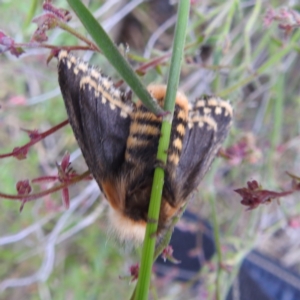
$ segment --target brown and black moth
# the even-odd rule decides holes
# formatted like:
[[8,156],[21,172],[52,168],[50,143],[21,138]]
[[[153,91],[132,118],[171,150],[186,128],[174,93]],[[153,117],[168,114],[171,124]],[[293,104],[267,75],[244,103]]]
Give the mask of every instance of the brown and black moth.
[[[162,119],[151,112],[139,101],[135,104],[127,96],[114,86],[113,82],[96,68],[91,66],[65,51],[60,51],[58,58],[58,79],[71,126],[89,169],[110,205],[109,217],[112,228],[121,241],[131,240],[135,242],[141,242],[144,238],[150,195],[155,167],[157,164],[156,157]],[[185,205],[190,195],[197,187],[210,166],[228,132],[232,119],[233,111],[231,106],[228,102],[216,97],[204,97],[196,100],[191,109],[185,95],[177,92],[170,144],[168,154],[168,159],[165,169],[165,178],[160,215],[158,222],[158,235],[163,234],[164,230],[169,227],[173,217],[177,215],[181,207]],[[162,108],[167,88],[162,85],[149,85],[147,90]]]

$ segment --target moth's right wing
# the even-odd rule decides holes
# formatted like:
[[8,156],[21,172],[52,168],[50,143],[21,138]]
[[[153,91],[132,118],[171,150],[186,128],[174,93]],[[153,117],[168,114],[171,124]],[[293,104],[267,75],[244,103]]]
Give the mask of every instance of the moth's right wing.
[[227,135],[232,121],[233,110],[231,106],[228,102],[216,97],[209,96],[198,99],[189,113],[188,123],[183,141],[182,151],[176,173],[176,185],[178,188],[179,195],[178,200],[184,202],[191,192],[197,187],[208,170],[220,147]]

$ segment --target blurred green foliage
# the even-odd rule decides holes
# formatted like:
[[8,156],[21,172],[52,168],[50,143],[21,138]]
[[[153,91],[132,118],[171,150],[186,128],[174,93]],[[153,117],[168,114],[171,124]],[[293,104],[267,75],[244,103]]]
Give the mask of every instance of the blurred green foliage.
[[[275,202],[248,212],[239,203],[240,199],[232,190],[246,185],[247,180],[257,179],[267,189],[284,190],[290,188],[290,178],[285,175],[285,170],[300,176],[299,159],[300,104],[299,89],[299,53],[300,29],[296,27],[288,36],[274,21],[269,28],[264,25],[264,17],[269,7],[276,9],[283,5],[288,5],[288,1],[193,1],[187,43],[193,46],[186,50],[186,58],[199,56],[200,42],[207,47],[207,59],[202,47],[202,61],[193,63],[184,62],[181,86],[193,100],[201,93],[215,93],[231,100],[235,110],[235,122],[225,146],[237,145],[244,138],[251,152],[236,161],[216,160],[211,170],[199,188],[199,198],[190,202],[190,208],[213,222],[220,237],[216,245],[222,248],[222,263],[234,269],[231,273],[222,272],[218,275],[224,297],[234,278],[236,269],[249,251],[256,248],[282,260],[299,271],[300,259],[292,259],[284,249],[297,250],[293,247],[299,239],[299,235],[294,233],[282,236],[284,232],[290,233],[289,219],[300,215],[300,207],[297,194],[282,200],[279,206]],[[121,280],[119,276],[129,275],[129,266],[139,260],[137,254],[128,251],[112,240],[107,230],[106,209],[95,217],[88,227],[84,227],[80,221],[88,219],[104,202],[102,197],[93,203],[90,195],[75,209],[60,232],[60,236],[79,225],[81,230],[55,245],[55,262],[50,277],[45,281],[7,289],[0,295],[0,299],[128,299],[134,286],[128,278]],[[49,52],[42,49],[25,49],[26,53],[18,59],[5,53],[0,56],[0,154],[9,152],[30,140],[20,128],[37,129],[42,132],[65,120],[67,115],[58,89],[55,58],[47,66],[46,59]],[[40,268],[44,258],[46,243],[58,224],[68,213],[62,208],[60,192],[25,205],[23,212],[19,213],[20,202],[0,200],[0,288],[5,279],[29,277]],[[57,173],[55,163],[60,161],[66,150],[74,154],[77,148],[71,129],[67,126],[32,147],[26,160],[19,161],[13,158],[0,159],[0,191],[14,194],[16,181]],[[27,20],[42,13],[41,2],[29,1],[2,1],[1,6],[0,28],[18,42],[27,43],[36,28],[35,24],[26,25]],[[129,27],[126,38],[131,48],[128,56],[134,66],[137,62],[130,54],[142,56],[149,38],[162,22],[156,20],[158,14],[153,6],[143,3],[130,14],[138,26]],[[17,235],[44,218],[49,218],[44,224],[19,241],[5,245],[1,244],[1,237]],[[50,43],[57,45],[73,45],[78,43],[77,39],[57,29],[50,32]],[[172,26],[158,41],[151,51],[153,57],[165,54],[164,50],[169,49],[173,30]],[[145,83],[165,81],[167,67],[163,64],[156,69],[149,70],[142,79]],[[212,300],[217,274],[205,268],[199,276],[204,279],[204,286]],[[119,78],[101,55],[93,55],[92,62],[100,66],[108,75]],[[171,284],[157,290],[158,296],[167,299],[182,299],[186,294],[173,295]],[[120,1],[121,5],[98,17],[100,22],[111,21],[128,1]],[[129,26],[125,17],[111,33],[113,39],[122,42],[122,27]],[[78,196],[89,183],[80,183],[70,189],[72,196]],[[80,157],[73,162],[74,168],[80,173],[87,168]],[[89,6],[93,12],[108,2],[90,1]],[[54,91],[55,96],[34,105],[35,100]],[[74,17],[71,22],[82,34],[86,33]],[[68,9],[65,1],[54,1],[56,6]],[[16,105],[16,96],[26,100],[22,105]],[[141,39],[142,48],[131,46]],[[217,256],[212,261],[217,265]],[[151,290],[155,290],[155,279]],[[296,4],[293,9],[300,9]]]

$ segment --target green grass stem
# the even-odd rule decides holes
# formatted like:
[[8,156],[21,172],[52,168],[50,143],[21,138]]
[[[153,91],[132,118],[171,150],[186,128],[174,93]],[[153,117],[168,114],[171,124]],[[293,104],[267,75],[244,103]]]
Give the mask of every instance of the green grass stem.
[[[174,37],[172,56],[168,79],[168,83],[164,107],[166,111],[170,112],[168,115],[164,116],[161,129],[161,137],[159,141],[157,157],[158,160],[166,163],[167,159],[167,152],[169,145],[172,121],[176,95],[179,82],[181,65],[183,56],[186,32],[189,15],[190,1],[184,0],[186,1],[179,1],[178,10],[178,14]],[[154,257],[156,240],[155,235],[158,226],[158,222],[149,222],[147,225],[141,260],[139,276],[135,296],[135,300],[147,300],[151,276]],[[159,216],[164,179],[164,170],[158,167],[155,170],[153,183],[148,214],[148,218],[152,220],[158,220]]]

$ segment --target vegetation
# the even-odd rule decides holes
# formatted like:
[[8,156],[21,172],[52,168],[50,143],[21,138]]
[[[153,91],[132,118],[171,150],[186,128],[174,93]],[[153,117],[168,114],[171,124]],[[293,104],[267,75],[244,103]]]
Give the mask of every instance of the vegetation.
[[[126,251],[107,234],[106,217],[106,204],[95,183],[87,178],[86,167],[70,128],[65,121],[67,117],[57,82],[56,60],[51,57],[62,47],[75,50],[93,50],[94,56],[89,51],[76,54],[99,66],[117,82],[122,80],[104,55],[97,53],[99,44],[87,38],[85,29],[65,1],[45,2],[43,14],[41,5],[32,0],[29,7],[28,2],[8,1],[1,5],[0,38],[1,55],[0,90],[1,103],[0,116],[0,192],[2,196],[0,204],[0,294],[5,299],[115,299],[130,299],[135,287],[135,264],[140,261],[140,251]],[[191,5],[181,74],[180,87],[192,101],[202,94],[214,94],[230,100],[235,110],[234,125],[224,147],[187,208],[212,222],[217,251],[211,262],[206,262],[196,278],[204,281],[201,290],[207,299],[225,299],[242,261],[252,249],[257,249],[279,259],[299,272],[300,262],[298,256],[292,255],[299,240],[299,224],[300,208],[298,203],[299,177],[299,72],[300,6],[287,7],[288,1],[190,1]],[[149,4],[134,0],[125,1],[89,1],[87,6],[118,46],[126,42],[130,50],[119,47],[139,75],[143,84],[168,81],[177,5],[169,7],[165,16],[158,0]],[[182,284],[173,283],[160,288],[157,279],[153,278],[149,295],[154,299],[180,299],[189,294],[190,283]],[[23,209],[20,215],[20,194],[26,195],[33,186],[35,193],[59,186],[64,188],[61,193],[49,193],[40,199],[21,204]],[[68,150],[73,169],[82,176],[74,180],[78,184],[66,187],[74,179],[62,180],[59,174],[74,174],[67,166],[69,161]],[[18,195],[9,200],[2,194]],[[20,149],[14,149],[28,143],[29,134],[30,145]]]

